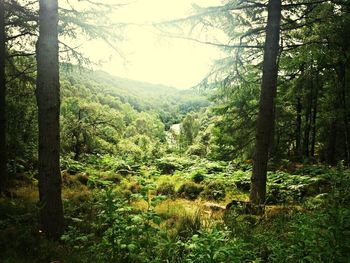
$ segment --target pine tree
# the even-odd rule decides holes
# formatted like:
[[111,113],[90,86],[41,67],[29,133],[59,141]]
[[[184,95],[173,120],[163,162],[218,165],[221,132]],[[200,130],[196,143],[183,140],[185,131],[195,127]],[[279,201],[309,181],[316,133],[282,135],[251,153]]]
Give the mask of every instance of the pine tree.
[[281,17],[281,0],[270,0],[268,6],[268,18],[266,30],[266,37],[264,50],[263,71],[259,107],[259,111],[256,132],[256,142],[253,166],[253,173],[251,179],[250,201],[255,204],[262,204],[265,202],[266,192],[266,180],[268,156],[271,143],[271,139],[275,120],[274,115],[275,100],[277,88],[278,66],[277,60],[279,49],[279,41]]
[[5,9],[4,0],[0,0],[0,193],[4,192],[6,188],[7,174],[7,160],[6,137],[6,114],[5,107],[6,90],[5,67],[6,46],[5,43],[6,39],[5,30]]
[[61,196],[61,185],[60,164],[59,160],[60,156],[60,127],[59,123],[60,107],[60,96],[58,46],[58,4],[57,0],[40,0],[39,21],[39,36],[36,48],[37,70],[37,88],[36,92],[38,107],[39,139],[39,193],[41,205],[40,210],[40,217],[43,230],[49,238],[57,239],[62,234],[64,226],[62,201]]

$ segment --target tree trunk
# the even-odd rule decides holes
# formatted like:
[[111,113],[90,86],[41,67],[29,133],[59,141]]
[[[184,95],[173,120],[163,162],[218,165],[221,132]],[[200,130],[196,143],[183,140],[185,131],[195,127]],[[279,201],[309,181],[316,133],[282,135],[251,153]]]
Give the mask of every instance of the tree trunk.
[[278,68],[277,59],[279,48],[280,22],[281,22],[281,0],[269,0],[268,9],[268,17],[264,53],[263,70],[261,90],[259,105],[259,111],[256,132],[256,142],[253,166],[253,171],[251,179],[250,201],[255,204],[262,204],[265,202],[266,194],[266,183],[267,165],[270,145],[271,143],[271,133],[274,126],[274,109],[277,86]]
[[295,153],[297,157],[298,158],[300,158],[302,156],[301,149],[301,136],[302,118],[302,111],[301,92],[301,84],[298,84],[298,90],[296,106],[296,125],[295,138],[296,144]]
[[49,238],[58,239],[61,235],[63,231],[63,209],[61,197],[61,180],[59,159],[60,147],[60,133],[59,124],[60,102],[59,70],[58,51],[58,5],[57,0],[40,0],[39,23],[39,38],[37,44],[36,54],[37,64],[37,88],[36,93],[38,106],[39,138],[39,192],[41,205],[40,210],[40,218],[43,230]]
[[6,188],[7,174],[7,158],[6,135],[6,99],[5,66],[5,57],[6,51],[5,38],[6,40],[5,33],[5,15],[4,0],[0,0],[0,194],[4,192]]
[[[310,138],[311,124],[312,104],[313,90],[313,86],[311,85],[307,87],[309,88],[306,98],[307,107],[305,113],[305,126],[304,130],[303,149],[303,155],[308,158],[310,153]],[[311,79],[307,80],[310,81],[310,80]]]
[[331,165],[336,165],[336,149],[338,129],[338,124],[337,126],[338,120],[337,113],[335,113],[336,115],[334,119],[332,120],[330,128],[328,142],[326,152],[326,162]]
[[344,124],[345,132],[344,130],[345,136],[345,149],[346,163],[349,168],[350,166],[350,135],[349,128],[348,109],[346,95],[346,77],[344,77],[343,94],[342,93],[343,103],[343,114]]
[[339,87],[340,85],[339,95],[341,103],[341,110],[343,119],[344,133],[344,156],[345,162],[349,167],[350,155],[349,143],[348,116],[348,111],[346,99],[346,65],[344,64],[340,64],[342,65],[339,65],[338,75]]
[[311,125],[312,129],[311,142],[311,148],[310,153],[311,157],[314,157],[315,155],[316,134],[317,132],[316,124],[318,103],[318,85],[317,76],[316,78],[316,82],[314,86],[313,101],[312,118]]

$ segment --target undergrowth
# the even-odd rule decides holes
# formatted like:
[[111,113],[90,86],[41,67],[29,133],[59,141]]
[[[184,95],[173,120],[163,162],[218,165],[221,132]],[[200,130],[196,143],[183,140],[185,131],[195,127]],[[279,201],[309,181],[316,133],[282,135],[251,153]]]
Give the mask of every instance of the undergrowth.
[[[57,260],[63,262],[192,262],[347,262],[350,257],[350,172],[343,169],[320,169],[320,167],[305,167],[292,173],[280,172],[269,172],[268,192],[269,202],[264,215],[256,216],[233,211],[229,219],[224,221],[220,216],[212,216],[215,211],[206,211],[204,205],[207,200],[211,202],[242,195],[247,192],[243,186],[251,171],[226,171],[221,165],[211,165],[211,170],[199,165],[200,172],[196,172],[194,166],[187,170],[186,163],[182,161],[181,172],[173,171],[175,180],[171,180],[167,183],[166,178],[151,167],[148,173],[143,167],[126,167],[138,172],[124,176],[117,172],[121,168],[109,164],[109,158],[103,160],[106,169],[100,172],[95,167],[93,175],[85,168],[78,166],[73,175],[66,174],[68,182],[63,191],[67,229],[60,242],[47,241],[43,236],[36,218],[38,210],[33,193],[36,188],[32,186],[20,186],[17,190],[18,196],[11,199],[0,199],[0,246],[2,250],[0,261],[5,263],[18,262],[49,262]],[[87,182],[76,176],[83,173],[87,178]],[[69,175],[77,181],[70,182]],[[209,203],[214,208],[219,207],[213,203]],[[114,174],[119,180],[114,180]]]

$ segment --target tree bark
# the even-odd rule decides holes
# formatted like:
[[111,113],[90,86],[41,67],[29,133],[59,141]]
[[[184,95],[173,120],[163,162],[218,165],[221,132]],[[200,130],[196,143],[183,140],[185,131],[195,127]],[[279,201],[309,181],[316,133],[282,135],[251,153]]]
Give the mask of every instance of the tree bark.
[[301,136],[302,118],[302,111],[301,92],[301,84],[297,84],[298,86],[297,94],[296,111],[296,121],[295,140],[296,144],[295,153],[297,157],[297,158],[301,158],[302,155],[301,150]]
[[[318,79],[318,77],[316,77],[316,82],[314,86],[313,101],[312,118],[311,125],[312,129],[311,144],[310,154],[314,159],[315,153],[316,135],[317,131],[316,122],[317,118],[318,100],[318,86],[319,82],[317,81]],[[318,72],[317,73],[318,75]]]
[[337,113],[336,111],[336,115],[332,121],[331,124],[329,131],[328,144],[327,143],[326,156],[326,162],[331,165],[336,165],[336,149],[338,130],[338,120]]
[[6,40],[5,33],[5,13],[4,0],[0,0],[0,194],[4,192],[6,188],[7,176],[7,158],[6,135],[6,88],[5,67],[6,49],[5,38]]
[[274,108],[277,89],[278,67],[277,59],[278,55],[281,17],[281,0],[269,0],[268,7],[268,19],[267,23],[265,44],[264,51],[263,72],[260,98],[259,105],[259,111],[256,132],[256,142],[253,166],[253,171],[251,179],[250,201],[255,204],[264,204],[266,196],[266,182],[267,166],[270,144],[271,146],[271,134],[275,119],[274,114]]
[[48,237],[53,239],[57,239],[61,236],[64,227],[63,216],[63,209],[61,197],[61,181],[59,157],[60,149],[60,129],[59,124],[60,102],[59,68],[58,51],[58,4],[57,0],[40,0],[39,23],[39,37],[36,48],[37,70],[37,88],[36,92],[38,108],[39,136],[39,193],[41,205],[40,210],[40,218],[43,230]]
[[[309,90],[308,91],[306,98],[307,108],[306,106],[305,117],[304,137],[303,140],[303,155],[308,158],[310,154],[310,138],[311,124],[312,106],[313,88],[312,84],[307,86]],[[309,82],[312,80],[308,79]]]
[[343,119],[343,123],[344,129],[343,128],[344,136],[344,157],[346,165],[350,164],[349,163],[350,156],[349,147],[349,139],[348,122],[348,118],[346,98],[346,68],[345,64],[340,64],[337,72],[339,85],[339,93],[338,97],[340,98],[341,107],[341,111]]
[[[350,135],[349,128],[348,109],[347,103],[346,84],[346,74],[344,74],[344,79],[342,95],[343,109],[343,114],[344,126],[345,132],[344,130],[345,136],[345,150],[346,164],[349,168],[350,166]],[[344,73],[346,73],[346,68],[345,71]]]

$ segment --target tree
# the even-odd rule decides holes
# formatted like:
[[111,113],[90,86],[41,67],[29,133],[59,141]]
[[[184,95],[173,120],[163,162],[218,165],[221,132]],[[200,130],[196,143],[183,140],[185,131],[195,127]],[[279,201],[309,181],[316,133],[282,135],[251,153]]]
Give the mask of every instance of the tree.
[[266,35],[264,51],[263,70],[259,108],[256,132],[256,142],[253,166],[253,171],[251,179],[250,201],[255,204],[262,204],[265,202],[266,190],[266,180],[268,156],[270,146],[274,127],[274,110],[277,87],[278,67],[277,59],[279,50],[279,40],[281,16],[281,0],[270,0],[268,4],[268,17],[266,31]]
[[5,57],[6,51],[5,38],[6,40],[5,31],[5,11],[4,0],[0,0],[0,194],[4,192],[5,190],[7,178],[7,160],[6,137],[6,121],[5,100],[6,96],[5,63]]
[[194,143],[193,142],[199,131],[199,124],[197,119],[198,117],[196,114],[192,113],[188,113],[182,121],[181,123],[180,136],[180,148],[183,150],[187,150],[189,146],[190,146]]
[[64,230],[63,209],[61,195],[61,183],[60,164],[59,160],[60,154],[60,127],[59,123],[60,107],[59,61],[58,56],[58,4],[57,0],[40,0],[39,19],[39,36],[36,48],[37,70],[37,88],[36,93],[38,108],[39,138],[39,195],[41,204],[40,211],[40,217],[43,230],[49,238],[58,239]]

